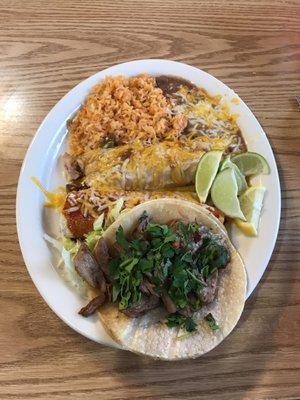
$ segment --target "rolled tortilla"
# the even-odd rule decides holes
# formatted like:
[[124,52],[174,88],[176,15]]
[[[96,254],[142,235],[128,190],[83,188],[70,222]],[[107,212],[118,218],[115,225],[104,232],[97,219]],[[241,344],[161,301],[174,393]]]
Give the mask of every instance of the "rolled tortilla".
[[[229,240],[225,230],[221,225],[218,220],[198,206],[184,200],[172,199],[160,199],[150,201],[140,205],[123,215],[104,232],[104,238],[109,246],[113,245],[117,228],[121,225],[126,233],[131,231],[144,211],[148,213],[153,221],[159,223],[168,223],[173,220],[180,220],[184,222],[195,222],[207,226],[213,233],[221,235],[227,243],[231,256],[231,261],[220,275],[218,294],[215,300],[210,304],[201,308],[194,316],[198,326],[197,332],[185,338],[178,338],[183,333],[177,328],[168,328],[164,322],[167,313],[164,308],[160,307],[149,312],[144,316],[136,318],[130,318],[119,311],[115,304],[107,304],[100,309],[99,314],[101,320],[108,333],[125,348],[131,351],[161,359],[174,360],[198,357],[216,347],[233,329],[237,323],[244,307],[246,291],[246,274],[241,258]],[[212,313],[220,329],[214,333],[210,328],[204,318],[208,313]]]
[[[216,215],[223,229],[224,216],[221,212],[213,207],[206,204],[200,204],[195,193],[190,191],[156,191],[140,192],[126,191],[104,188],[100,188],[99,190],[87,189],[80,190],[76,192],[74,191],[67,194],[64,207],[61,214],[61,219],[60,226],[63,236],[74,238],[80,238],[87,234],[93,230],[93,220],[102,213],[104,212],[104,226],[107,227],[111,222],[108,216],[110,211],[115,205],[117,200],[122,199],[123,201],[120,211],[124,212],[131,209],[135,206],[148,200],[163,198],[174,198],[188,201],[196,206],[200,206],[208,213]],[[94,207],[95,217],[88,214],[85,217],[80,210],[73,212],[68,212],[69,208],[71,211],[73,207],[69,200],[69,196],[74,196],[81,195],[87,200],[91,197],[90,204],[93,206],[97,205],[91,201],[100,198],[96,196],[98,195],[101,197],[101,211],[97,211],[97,207]]]
[[221,139],[208,141],[203,138],[199,138],[192,141],[172,142],[163,142],[146,146],[138,142],[131,145],[125,145],[107,149],[98,149],[87,152],[82,155],[81,162],[84,166],[84,171],[85,175],[84,182],[88,185],[96,189],[110,182],[110,186],[125,190],[149,190],[173,188],[189,185],[194,182],[195,174],[198,163],[205,151],[216,149],[223,150],[227,145],[226,139]]

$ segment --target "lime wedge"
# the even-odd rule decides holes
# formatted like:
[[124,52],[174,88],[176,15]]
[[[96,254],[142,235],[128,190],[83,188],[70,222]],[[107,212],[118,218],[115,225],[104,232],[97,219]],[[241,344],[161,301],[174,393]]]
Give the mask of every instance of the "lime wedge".
[[220,171],[221,171],[227,168],[232,167],[232,163],[233,164],[230,159],[230,156],[227,156],[222,162],[220,167]]
[[246,152],[244,153],[238,154],[231,157],[231,161],[240,169],[241,173],[245,176],[263,174],[270,174],[270,168],[268,163],[264,157],[257,153],[251,152]]
[[202,156],[199,162],[196,173],[195,180],[195,188],[198,196],[201,203],[205,203],[210,189],[213,182],[218,171],[219,166],[223,152],[221,151],[209,151]]
[[239,200],[237,196],[238,192],[238,186],[237,184],[234,170],[231,168],[227,168],[218,174],[212,185],[211,194],[212,200],[216,207],[222,211],[226,216],[233,218],[238,218],[244,220],[246,220],[240,208]]
[[262,186],[252,186],[246,190],[246,192],[241,195],[240,199],[240,203],[241,209],[243,213],[246,218],[246,222],[239,219],[234,220],[235,224],[246,234],[250,236],[257,236],[258,232],[258,228],[263,201],[266,189]]
[[221,171],[227,168],[232,168],[234,171],[238,187],[238,195],[239,195],[245,191],[248,187],[247,182],[244,176],[239,169],[230,159],[230,157],[227,157],[223,162],[221,166],[220,171]]

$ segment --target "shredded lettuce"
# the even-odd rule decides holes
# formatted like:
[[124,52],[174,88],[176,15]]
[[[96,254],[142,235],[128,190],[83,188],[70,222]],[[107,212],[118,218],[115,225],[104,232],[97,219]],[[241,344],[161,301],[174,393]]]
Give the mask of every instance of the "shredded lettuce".
[[89,248],[92,253],[93,251],[98,240],[99,240],[103,233],[104,214],[101,214],[94,222],[93,226],[94,230],[89,233],[85,236],[85,242]]
[[101,237],[103,233],[103,230],[95,230],[93,231],[92,231],[88,234],[85,237],[85,242],[87,245],[90,251],[93,252],[94,249],[97,242]]
[[45,233],[44,234],[44,239],[49,243],[60,253],[61,257],[59,261],[59,265],[64,261],[66,265],[66,267],[70,267],[70,262],[72,262],[72,259],[76,254],[78,250],[80,245],[80,241],[76,241],[69,238],[65,237],[59,240],[52,237]]
[[[62,237],[62,239],[56,239],[45,233],[44,234],[44,239],[49,243],[59,252],[63,259],[66,254],[67,252],[71,258],[72,257],[75,256],[78,250],[80,245],[80,241],[76,241],[66,237]],[[61,264],[61,259],[60,262]]]
[[114,206],[110,211],[107,216],[107,224],[108,226],[116,220],[119,216],[124,203],[124,200],[121,196],[116,202]]
[[69,252],[71,256],[75,256],[77,252],[79,249],[80,245],[80,241],[76,240],[73,240],[69,238],[65,237],[63,237],[62,241],[64,249]]
[[[104,227],[104,213],[102,213],[94,222],[93,227],[93,231],[92,231],[85,236],[85,242],[89,248],[92,253],[94,249],[97,242],[101,237],[103,234],[105,228]],[[124,199],[121,197],[115,202],[114,206],[109,212],[107,215],[106,222],[105,226],[107,227],[111,224],[117,219],[121,212],[124,203]]]
[[62,242],[64,248],[68,251],[69,251],[74,247],[74,243],[72,239],[65,237],[63,237]]
[[61,253],[62,249],[63,249],[63,245],[60,240],[54,238],[45,233],[44,232],[43,238],[49,243],[57,250]]
[[87,284],[76,271],[74,267],[73,260],[73,256],[70,251],[69,251],[64,248],[62,249],[61,255],[63,262],[63,275],[64,279],[80,293],[85,297],[86,297],[88,288]]
[[104,219],[104,213],[103,213],[94,221],[93,226],[94,231],[97,231],[102,230]]
[[80,241],[71,240],[71,239],[64,237],[60,240],[54,238],[45,233],[43,238],[54,247],[59,253],[60,257],[57,263],[56,267],[59,273],[65,281],[84,297],[87,297],[88,287],[86,283],[75,270],[73,262],[73,258],[76,254],[78,250],[80,245]]
[[67,250],[64,247],[61,253],[62,260],[67,270],[70,272],[74,269],[73,261],[72,260],[71,253]]

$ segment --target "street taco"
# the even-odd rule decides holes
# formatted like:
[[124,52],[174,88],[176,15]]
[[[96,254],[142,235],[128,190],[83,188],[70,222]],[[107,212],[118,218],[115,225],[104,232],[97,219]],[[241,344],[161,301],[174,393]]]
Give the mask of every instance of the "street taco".
[[106,230],[92,252],[84,246],[80,248],[74,259],[75,269],[89,285],[91,301],[79,312],[86,317],[97,310],[104,327],[111,336],[126,349],[154,357],[169,360],[197,357],[209,351],[219,344],[232,330],[238,321],[244,306],[246,289],[246,277],[243,262],[216,218],[204,212],[202,208],[186,201],[175,199],[161,199],[150,201],[140,205],[123,215]]

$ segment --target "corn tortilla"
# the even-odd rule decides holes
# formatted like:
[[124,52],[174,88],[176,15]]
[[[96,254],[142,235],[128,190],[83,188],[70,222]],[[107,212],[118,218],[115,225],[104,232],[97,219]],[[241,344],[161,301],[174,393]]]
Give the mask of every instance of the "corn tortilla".
[[[126,234],[133,229],[138,219],[145,210],[153,221],[159,223],[167,223],[174,219],[186,222],[196,222],[209,227],[212,232],[220,235],[226,240],[231,256],[231,261],[220,275],[218,294],[214,301],[210,304],[201,308],[194,316],[198,326],[197,332],[185,338],[177,339],[184,333],[177,328],[168,328],[163,321],[167,314],[163,307],[157,308],[138,318],[130,318],[120,312],[115,304],[107,304],[100,309],[99,316],[108,333],[126,349],[141,354],[165,360],[177,360],[197,357],[211,350],[224,340],[233,329],[237,323],[244,307],[246,291],[246,275],[244,266],[241,258],[231,243],[225,231],[217,219],[211,216],[200,207],[183,200],[173,199],[161,199],[149,201],[140,205],[123,215],[103,233],[109,247],[115,242],[115,232],[121,224]],[[204,318],[208,313],[212,313],[220,329],[214,333],[210,328]]]

